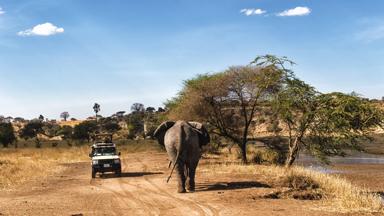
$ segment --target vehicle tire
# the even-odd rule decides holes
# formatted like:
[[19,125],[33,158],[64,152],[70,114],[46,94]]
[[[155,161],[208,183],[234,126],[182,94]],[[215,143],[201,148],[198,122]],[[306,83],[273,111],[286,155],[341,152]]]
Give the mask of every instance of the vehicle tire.
[[95,178],[96,177],[96,173],[94,169],[92,167],[92,178]]
[[121,169],[120,169],[116,171],[115,174],[116,176],[121,177]]

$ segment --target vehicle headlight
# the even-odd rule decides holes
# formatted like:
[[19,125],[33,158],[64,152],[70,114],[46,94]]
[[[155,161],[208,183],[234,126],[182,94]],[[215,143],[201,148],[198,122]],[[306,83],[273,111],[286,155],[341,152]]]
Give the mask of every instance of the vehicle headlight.
[[92,164],[95,165],[99,164],[98,163],[98,160],[92,160]]
[[114,159],[114,163],[119,164],[120,163],[120,159]]

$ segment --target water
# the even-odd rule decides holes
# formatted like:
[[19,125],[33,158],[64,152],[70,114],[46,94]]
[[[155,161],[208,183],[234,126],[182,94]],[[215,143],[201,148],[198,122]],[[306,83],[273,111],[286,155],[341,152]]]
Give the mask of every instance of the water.
[[[382,155],[376,155],[364,153],[354,153],[350,155],[345,157],[330,157],[329,159],[331,163],[331,165],[342,164],[383,164],[384,166],[384,156]],[[305,154],[300,154],[300,156],[295,162],[296,164],[301,165],[308,168],[309,169],[323,173],[341,173],[346,171],[344,171],[338,170],[331,166],[329,166],[322,164],[316,160],[313,156]]]
[[346,171],[342,171],[340,170],[334,169],[331,167],[323,165],[324,166],[320,165],[309,165],[304,167],[308,168],[307,169],[322,173],[330,174],[337,173],[341,173]]
[[[335,157],[331,157],[329,158],[332,164],[384,164],[384,156],[382,155],[378,155],[363,153],[354,153],[350,155],[345,157],[338,157],[340,156]],[[300,156],[296,161],[297,164],[307,165],[310,164],[320,164],[314,157],[306,154],[300,154]]]

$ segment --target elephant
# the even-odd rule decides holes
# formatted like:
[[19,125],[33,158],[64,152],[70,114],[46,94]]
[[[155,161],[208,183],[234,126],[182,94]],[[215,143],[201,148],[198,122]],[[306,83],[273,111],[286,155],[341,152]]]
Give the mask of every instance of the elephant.
[[181,193],[185,193],[186,189],[192,193],[195,189],[195,174],[198,163],[201,156],[201,147],[208,144],[210,141],[210,137],[208,132],[202,123],[196,122],[188,122],[178,120],[180,121],[167,121],[158,126],[153,135],[158,139],[159,144],[165,146],[169,159],[174,166],[168,179],[171,177],[173,169],[176,168],[178,184],[177,192]]

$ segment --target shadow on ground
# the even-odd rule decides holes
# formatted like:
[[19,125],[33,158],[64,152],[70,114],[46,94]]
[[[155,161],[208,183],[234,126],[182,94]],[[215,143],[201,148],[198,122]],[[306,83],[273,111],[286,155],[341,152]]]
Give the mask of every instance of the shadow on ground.
[[222,182],[216,183],[212,185],[206,184],[198,184],[196,188],[196,191],[206,191],[225,190],[245,189],[250,188],[271,188],[271,186],[270,185],[254,181],[244,181],[240,182]]
[[100,177],[101,178],[105,179],[110,178],[119,178],[136,177],[140,177],[148,175],[154,175],[163,174],[163,172],[122,172],[120,176],[116,175],[113,173],[101,174]]

